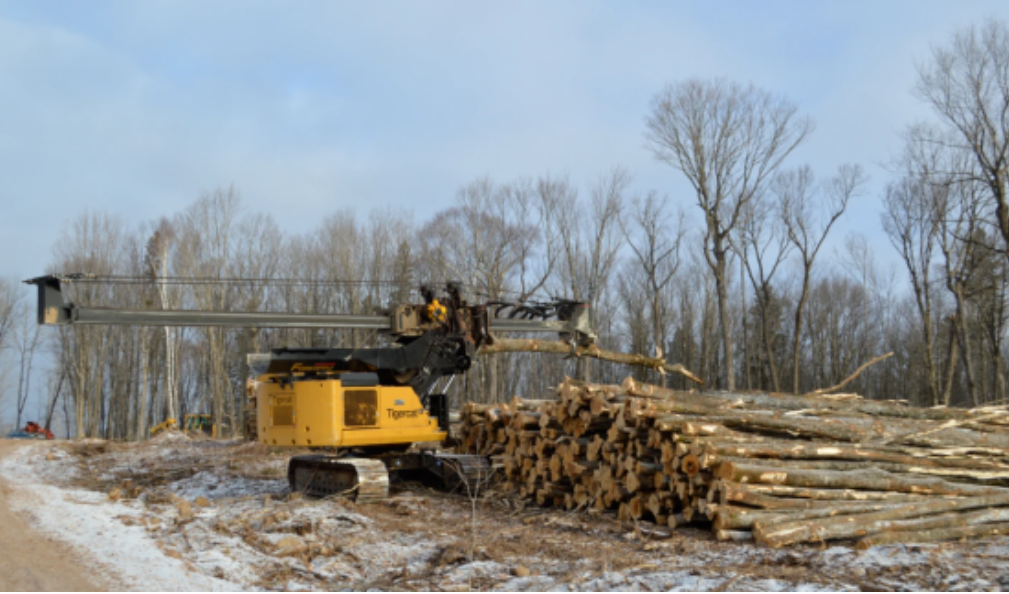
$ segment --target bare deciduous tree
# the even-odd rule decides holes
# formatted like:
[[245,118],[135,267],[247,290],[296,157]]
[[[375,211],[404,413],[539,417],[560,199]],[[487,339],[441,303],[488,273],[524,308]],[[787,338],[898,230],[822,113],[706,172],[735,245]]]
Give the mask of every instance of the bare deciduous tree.
[[[857,356],[858,361],[868,361],[877,353],[890,351],[882,345],[889,321],[886,315],[891,309],[886,301],[887,290],[895,280],[896,274],[882,274],[878,268],[876,251],[865,234],[851,231],[845,238],[844,249],[836,254],[837,260],[850,279],[863,289],[861,293],[862,302],[861,309],[863,317],[861,325],[862,330],[858,343],[859,350]],[[884,369],[891,366],[892,362],[888,360],[867,370],[856,381],[861,387],[861,393],[867,398],[873,398],[875,385],[868,379],[874,375],[879,376]]]
[[1009,195],[1006,188],[1009,175],[1009,26],[1003,21],[991,17],[981,25],[972,25],[954,32],[947,45],[932,47],[932,61],[919,66],[915,94],[932,107],[940,119],[942,129],[932,133],[926,128],[922,141],[941,146],[951,146],[970,155],[973,161],[970,167],[957,173],[963,178],[977,180],[988,189],[986,200],[992,203],[996,226],[1003,239],[1003,249],[1009,247]]
[[800,258],[801,270],[801,288],[795,311],[792,342],[793,362],[793,393],[800,394],[800,345],[802,333],[804,307],[808,296],[813,267],[817,256],[832,227],[845,211],[849,202],[860,190],[867,180],[859,165],[842,165],[836,175],[818,188],[814,188],[814,177],[811,169],[807,166],[794,171],[784,172],[776,176],[772,188],[779,198],[782,217],[785,223],[789,239],[795,247]]
[[933,291],[931,285],[931,267],[939,231],[939,225],[929,199],[925,195],[932,191],[931,186],[919,180],[906,177],[888,185],[884,199],[883,227],[891,242],[904,262],[909,275],[923,338],[923,354],[925,358],[925,370],[931,406],[940,405],[939,387],[934,350],[935,341],[933,327]]
[[11,331],[15,324],[20,299],[17,290],[17,285],[14,279],[0,278],[0,405],[2,405],[6,389],[7,377],[13,366],[13,362],[9,362],[4,356],[5,350],[9,349],[9,338]]
[[758,194],[786,157],[809,135],[813,127],[811,120],[798,116],[798,109],[793,103],[751,85],[747,86],[719,79],[709,80],[691,79],[668,86],[654,98],[650,114],[646,121],[646,140],[657,158],[682,172],[693,186],[705,222],[704,255],[715,279],[722,338],[726,388],[735,389],[731,324],[729,319],[727,266],[730,247],[729,237],[740,220],[744,207]]
[[[232,266],[240,213],[242,208],[240,196],[236,188],[232,186],[226,189],[220,188],[202,196],[183,213],[176,225],[178,235],[177,268],[185,276],[200,279],[220,280],[229,278]],[[206,338],[207,358],[210,368],[208,379],[213,423],[220,425],[235,418],[232,382],[227,370],[226,344],[227,330],[223,328],[207,327],[200,330]],[[206,283],[192,287],[192,296],[197,308],[210,311],[226,311],[232,308],[225,285],[217,283]],[[178,419],[180,411],[171,409],[168,414]],[[229,425],[234,430],[234,422]]]
[[[631,207],[621,218],[621,229],[643,275],[644,296],[648,306],[651,331],[651,341],[657,357],[662,358],[668,350],[667,335],[670,309],[667,305],[667,289],[679,270],[681,263],[681,245],[686,232],[683,210],[677,212],[674,220],[669,208],[669,201],[650,192],[643,200],[635,198],[631,202]],[[666,383],[663,375],[662,384]]]
[[[171,248],[176,238],[173,226],[167,219],[162,218],[148,240],[145,249],[144,274],[154,282],[160,307],[166,310],[174,309],[180,300],[177,292],[171,290],[167,283],[169,273],[170,255]],[[177,407],[177,350],[176,345],[177,329],[166,325],[162,330],[165,337],[164,370],[166,407],[170,418],[176,415]],[[148,353],[150,336],[146,329],[141,329],[142,384],[141,403],[137,418],[137,435],[142,439],[147,433],[149,373],[149,362]]]
[[41,326],[36,323],[33,307],[29,304],[24,304],[16,315],[18,319],[13,332],[13,341],[19,357],[17,394],[16,403],[16,424],[20,429],[24,410],[28,402],[33,375],[34,359],[42,338],[40,330]]
[[[591,190],[591,201],[588,209],[578,201],[577,194],[566,182],[541,181],[541,193],[551,193],[557,197],[559,215],[555,231],[560,238],[562,253],[558,274],[560,287],[558,293],[579,301],[590,303],[595,312],[604,296],[616,263],[620,246],[619,237],[619,219],[624,206],[624,195],[630,183],[630,175],[624,170],[619,168],[600,178]],[[587,381],[591,373],[590,360],[578,359],[578,375]]]
[[[109,326],[60,327],[56,341],[60,364],[68,369],[70,393],[73,399],[75,428],[77,437],[98,436],[104,427],[108,368],[106,363],[113,348],[112,339],[116,330]],[[67,222],[61,234],[61,241],[54,248],[54,272],[81,271],[103,276],[108,276],[121,269],[125,252],[126,234],[122,220],[107,213],[87,211]],[[106,285],[91,283],[74,283],[72,300],[82,306],[109,305],[116,296],[113,289]]]
[[760,319],[761,338],[767,369],[774,391],[780,392],[779,376],[772,336],[775,330],[771,326],[771,310],[776,298],[773,280],[781,265],[786,259],[792,247],[785,225],[769,196],[763,194],[751,202],[744,211],[745,215],[738,229],[737,246],[746,274],[754,290]]
[[958,183],[945,186],[933,186],[932,198],[935,217],[939,224],[938,246],[943,256],[943,269],[946,287],[954,297],[954,312],[951,316],[958,347],[963,356],[962,361],[966,377],[969,402],[972,406],[979,406],[977,383],[967,311],[967,301],[973,297],[971,289],[975,284],[973,276],[978,272],[978,260],[986,251],[975,241],[980,230],[980,202],[973,191],[977,189],[972,184]]
[[0,350],[4,347],[8,334],[12,328],[15,320],[15,315],[20,298],[16,281],[12,279],[0,278]]

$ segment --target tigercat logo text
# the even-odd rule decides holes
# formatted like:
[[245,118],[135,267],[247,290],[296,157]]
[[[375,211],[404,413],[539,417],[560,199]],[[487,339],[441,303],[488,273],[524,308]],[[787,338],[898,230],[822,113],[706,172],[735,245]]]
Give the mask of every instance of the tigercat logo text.
[[387,410],[389,418],[396,420],[404,418],[416,418],[425,412],[423,408],[412,410],[404,411],[388,408]]

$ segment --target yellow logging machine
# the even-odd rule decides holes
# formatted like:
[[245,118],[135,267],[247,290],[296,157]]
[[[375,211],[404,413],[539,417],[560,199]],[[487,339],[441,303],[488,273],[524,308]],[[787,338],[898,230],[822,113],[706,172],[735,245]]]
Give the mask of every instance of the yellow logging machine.
[[[291,457],[287,474],[291,489],[313,496],[344,495],[362,502],[388,496],[389,471],[429,471],[450,489],[479,480],[489,472],[489,461],[481,456],[449,454],[428,449],[407,451],[415,443],[446,442],[449,438],[449,407],[445,393],[455,376],[466,372],[480,347],[493,343],[495,332],[555,332],[574,346],[593,343],[588,304],[564,300],[547,303],[515,303],[493,302],[473,306],[461,298],[459,283],[448,283],[440,296],[421,286],[422,304],[396,304],[373,315],[311,314],[177,310],[138,310],[76,306],[64,298],[63,285],[78,282],[114,282],[89,275],[47,275],[25,281],[38,287],[38,323],[64,325],[221,326],[268,328],[330,328],[375,330],[390,337],[390,346],[367,348],[280,348],[267,355],[252,354],[247,357],[254,381],[249,383],[256,408],[246,421],[246,432],[268,446],[318,449],[318,454]],[[151,283],[165,279],[139,279]]]

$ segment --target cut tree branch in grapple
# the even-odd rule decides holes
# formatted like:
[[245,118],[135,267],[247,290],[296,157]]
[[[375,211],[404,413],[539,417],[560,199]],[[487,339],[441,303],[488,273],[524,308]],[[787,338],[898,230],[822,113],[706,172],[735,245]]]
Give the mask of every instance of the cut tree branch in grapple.
[[704,382],[680,364],[667,363],[665,359],[649,357],[638,354],[621,353],[602,349],[594,344],[574,347],[566,342],[558,340],[554,341],[535,339],[509,339],[495,338],[492,344],[485,345],[480,349],[480,354],[487,354],[521,352],[530,352],[553,353],[567,355],[574,357],[588,357],[623,364],[644,367],[657,370],[663,373],[677,373],[701,386]]

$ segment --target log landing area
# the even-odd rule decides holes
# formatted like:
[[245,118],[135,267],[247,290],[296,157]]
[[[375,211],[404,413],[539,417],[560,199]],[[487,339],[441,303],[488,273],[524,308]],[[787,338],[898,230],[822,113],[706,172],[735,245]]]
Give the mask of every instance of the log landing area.
[[619,385],[592,384],[566,379],[549,398],[533,400],[516,397],[506,404],[464,404],[458,433],[461,452],[490,456],[509,491],[543,505],[600,513],[616,513],[622,521],[649,521],[671,529],[686,525],[709,527],[720,540],[752,540],[772,548],[808,542],[851,541],[860,548],[889,543],[915,543],[981,537],[1009,533],[1009,411],[1006,406],[974,409],[917,408],[894,402],[865,400],[854,394],[787,394],[678,391],[637,382],[630,376]]

